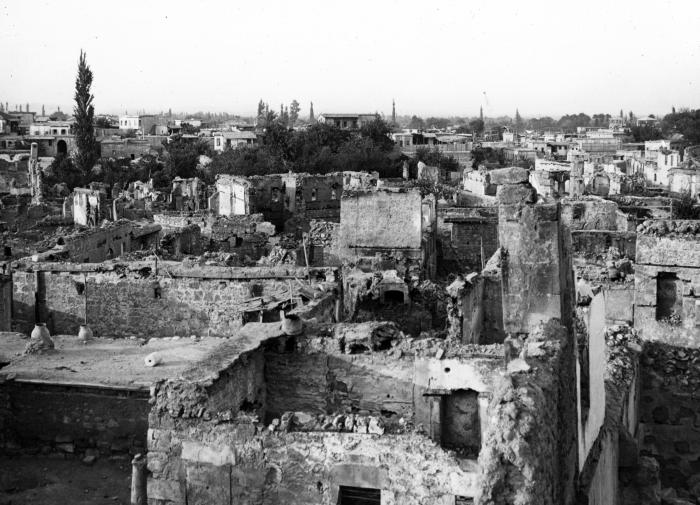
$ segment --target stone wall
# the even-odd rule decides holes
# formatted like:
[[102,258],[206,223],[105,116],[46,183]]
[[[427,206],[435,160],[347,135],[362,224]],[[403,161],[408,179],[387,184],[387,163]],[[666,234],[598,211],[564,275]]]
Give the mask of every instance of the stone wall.
[[619,251],[621,256],[634,260],[636,256],[636,233],[632,232],[622,232],[602,230],[576,230],[571,232],[572,239],[573,251],[576,256],[589,257],[604,257],[610,248],[613,247]]
[[438,209],[438,263],[443,274],[448,273],[479,271],[492,255],[498,247],[498,220],[496,207],[464,208],[453,207]]
[[402,190],[398,191],[377,191],[373,192],[349,191],[343,194],[341,209],[340,233],[341,247],[352,250],[365,249],[421,249],[422,235],[421,194],[416,190]]
[[[383,342],[369,330],[379,323],[365,325],[311,326],[301,337],[283,337],[276,325],[252,324],[202,367],[184,372],[182,379],[158,383],[153,392],[148,434],[149,505],[230,503],[253,504],[337,504],[340,486],[368,487],[380,490],[382,504],[454,504],[457,497],[473,497],[477,487],[474,463],[442,448],[428,437],[440,428],[417,422],[432,415],[428,408],[421,414],[410,405],[419,398],[422,403],[439,406],[430,399],[451,390],[467,388],[487,393],[503,359],[465,358],[457,345],[434,358],[434,347],[397,340],[394,352],[378,351]],[[477,411],[482,423],[489,422],[479,394]],[[365,350],[350,353],[353,344],[365,343]]]
[[559,228],[558,205],[499,205],[499,241],[505,253],[503,264],[503,298],[504,328],[506,332],[525,333],[539,322],[548,320],[552,317],[568,317],[567,313],[562,310],[567,287],[562,284],[562,244]]
[[127,337],[132,336],[153,337],[202,335],[231,336],[242,326],[244,313],[248,310],[247,300],[258,297],[270,297],[269,301],[257,304],[255,310],[262,310],[268,302],[275,308],[275,296],[287,300],[290,278],[303,278],[305,273],[294,269],[211,267],[186,268],[160,261],[155,274],[156,265],[153,261],[127,264],[90,265],[62,264],[31,264],[29,270],[18,269],[13,272],[14,292],[13,306],[15,318],[20,321],[23,331],[29,332],[34,322],[35,292],[39,293],[41,316],[47,323],[52,333],[76,334],[85,316],[85,291],[87,295],[88,321],[96,335],[107,337]]
[[481,505],[516,504],[571,505],[575,500],[576,452],[576,406],[575,369],[573,339],[567,330],[554,320],[532,332],[524,345],[528,347],[526,358],[509,358],[508,371],[496,384],[488,410],[489,424],[485,431],[479,461],[478,487],[474,502]]
[[637,263],[635,267],[635,327],[639,328],[642,336],[646,340],[657,340],[682,346],[696,346],[700,335],[700,251],[697,238],[693,235],[664,234],[656,235],[641,233],[637,240]]
[[125,458],[145,450],[146,444],[148,406],[148,391],[130,391],[96,387],[22,383],[9,380],[0,385],[0,396],[5,396],[12,414],[0,423],[5,444],[0,446],[0,451],[10,454],[20,451],[33,454],[54,452],[63,458],[82,456],[87,449],[95,449],[105,456],[122,454]]
[[698,367],[700,352],[698,348],[689,348],[679,347],[659,342],[645,342],[641,362],[641,374],[642,388],[640,410],[641,452],[658,459],[661,469],[661,486],[689,490],[688,480],[692,477],[700,475],[700,401],[697,393],[700,382],[700,371]]
[[503,302],[501,259],[501,251],[499,248],[489,260],[482,272],[483,286],[482,311],[483,309],[480,343],[484,344],[503,343],[505,336],[503,321]]
[[584,199],[563,199],[561,214],[562,223],[573,231],[576,230],[617,230],[617,213],[618,207],[616,203],[605,199],[594,197],[587,197]]

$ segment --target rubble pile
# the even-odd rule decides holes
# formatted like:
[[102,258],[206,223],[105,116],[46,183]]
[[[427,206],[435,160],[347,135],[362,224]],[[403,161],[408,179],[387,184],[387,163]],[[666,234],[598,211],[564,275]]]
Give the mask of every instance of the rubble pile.
[[[272,432],[277,431],[327,431],[382,435],[386,430],[385,423],[381,417],[349,413],[342,413],[326,415],[322,414],[314,415],[304,412],[286,412],[279,418],[273,419],[267,429]],[[405,432],[407,425],[400,421],[397,426],[392,427],[392,432],[397,433]]]
[[700,234],[700,220],[646,220],[636,227],[639,234],[657,236],[685,236],[692,237]]

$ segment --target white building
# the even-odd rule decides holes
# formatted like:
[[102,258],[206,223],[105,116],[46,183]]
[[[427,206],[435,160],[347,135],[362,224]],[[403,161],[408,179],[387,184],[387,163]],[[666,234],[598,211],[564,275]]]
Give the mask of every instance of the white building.
[[253,145],[257,143],[257,136],[254,132],[246,131],[237,131],[233,132],[221,132],[214,134],[214,150],[220,152],[225,150],[228,148],[235,148],[247,145]]

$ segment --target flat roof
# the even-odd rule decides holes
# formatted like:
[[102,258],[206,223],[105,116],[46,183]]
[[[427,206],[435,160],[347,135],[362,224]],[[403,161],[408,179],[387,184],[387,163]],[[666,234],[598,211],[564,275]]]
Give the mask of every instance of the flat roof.
[[[75,335],[60,335],[52,337],[56,348],[52,351],[25,356],[21,354],[29,339],[21,333],[0,332],[0,356],[11,363],[0,370],[0,377],[21,382],[74,386],[109,387],[117,389],[148,390],[151,384],[159,380],[177,378],[186,370],[191,370],[211,356],[217,348],[227,342],[226,338],[205,337],[195,340],[186,335],[178,339],[168,338],[152,338],[144,344],[142,340],[97,338],[86,345]],[[156,351],[162,358],[162,363],[154,367],[147,367],[144,363],[145,356]]]

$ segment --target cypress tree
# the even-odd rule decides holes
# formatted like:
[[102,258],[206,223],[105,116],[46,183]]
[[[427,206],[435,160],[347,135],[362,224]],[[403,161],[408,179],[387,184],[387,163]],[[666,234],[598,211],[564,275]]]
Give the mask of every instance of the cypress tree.
[[81,50],[76,80],[74,113],[75,119],[74,129],[77,151],[75,155],[75,164],[84,178],[88,175],[97,159],[97,144],[94,134],[94,115],[93,96],[90,92],[93,76],[92,72],[86,61],[86,54]]

